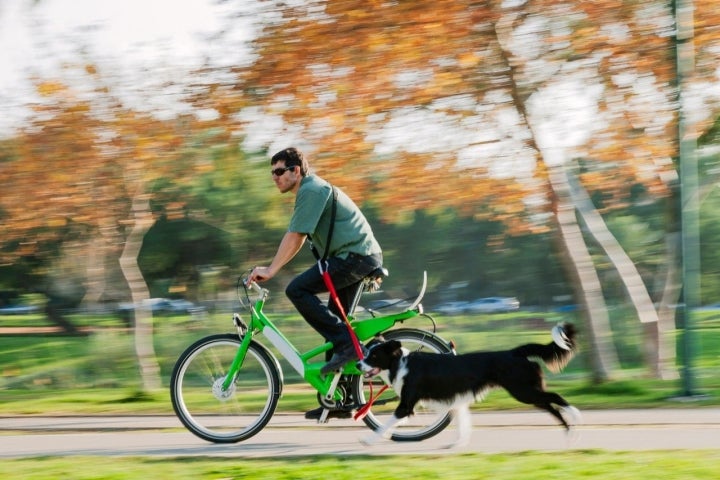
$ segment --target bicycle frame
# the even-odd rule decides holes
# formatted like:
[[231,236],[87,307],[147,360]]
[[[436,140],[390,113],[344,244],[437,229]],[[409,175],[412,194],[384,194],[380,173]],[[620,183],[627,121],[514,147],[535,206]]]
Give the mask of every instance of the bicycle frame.
[[[249,325],[237,325],[241,339],[241,344],[222,386],[223,390],[230,388],[242,364],[250,344],[256,334],[263,334],[298,373],[303,378],[328,400],[342,400],[341,395],[336,388],[342,373],[352,375],[362,375],[354,363],[346,365],[343,372],[333,375],[323,375],[319,372],[325,361],[324,354],[332,348],[332,343],[328,342],[302,353],[286,338],[272,321],[263,313],[263,306],[270,292],[254,283],[249,285],[258,293],[258,297],[251,309],[251,317]],[[427,276],[424,272],[422,291],[407,310],[399,313],[359,320],[349,317],[350,323],[358,338],[362,342],[369,340],[378,334],[389,329],[399,322],[403,322],[423,314],[421,302],[427,283]],[[316,356],[321,356],[322,361],[312,361]],[[236,322],[241,321],[238,315]]]
[[[284,381],[279,356],[285,358],[304,380],[315,389],[322,410],[313,410],[313,419],[319,411],[319,423],[326,422],[331,412],[340,411],[349,414],[356,409],[355,420],[361,419],[373,431],[381,430],[391,416],[399,397],[393,393],[382,394],[388,385],[382,386],[375,395],[372,387],[382,381],[382,377],[365,378],[357,368],[356,362],[349,361],[333,374],[324,375],[320,373],[333,344],[327,342],[303,352],[289,341],[263,311],[269,292],[255,284],[243,285],[249,313],[248,324],[236,313],[232,318],[238,333],[222,333],[205,336],[186,348],[175,364],[171,378],[170,396],[174,411],[182,423],[196,436],[215,443],[232,443],[248,439],[262,430],[272,418],[282,394]],[[360,341],[366,342],[381,333],[386,339],[401,341],[410,351],[455,354],[452,345],[436,335],[434,319],[424,313],[420,302],[428,281],[425,274],[421,293],[404,312],[375,316],[365,319],[350,317],[348,323]],[[432,437],[447,427],[451,420],[450,413],[430,407],[417,409],[412,419],[390,437],[396,441],[417,441]],[[373,272],[361,284],[348,310],[353,313],[363,292],[372,290],[381,276],[381,272]],[[432,324],[433,329],[415,328],[405,325],[397,329],[397,324],[420,316],[427,318]],[[271,349],[255,339],[262,333],[275,348]]]

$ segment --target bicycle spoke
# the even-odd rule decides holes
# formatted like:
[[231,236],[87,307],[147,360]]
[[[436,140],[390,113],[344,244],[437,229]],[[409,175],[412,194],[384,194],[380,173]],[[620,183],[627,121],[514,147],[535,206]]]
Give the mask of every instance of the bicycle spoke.
[[240,371],[228,389],[222,388],[227,372],[237,352],[239,344],[237,337],[221,335],[202,340],[188,349],[178,362],[173,377],[171,393],[174,407],[180,419],[194,433],[202,438],[215,442],[233,442],[248,438],[256,433],[268,422],[276,407],[281,386],[276,365],[265,350],[256,345],[251,345]]

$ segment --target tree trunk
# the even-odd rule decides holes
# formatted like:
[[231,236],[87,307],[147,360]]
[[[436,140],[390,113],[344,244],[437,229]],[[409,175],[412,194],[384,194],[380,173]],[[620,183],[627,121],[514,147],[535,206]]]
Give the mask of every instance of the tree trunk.
[[571,198],[569,182],[562,166],[549,167],[549,179],[556,198],[556,218],[558,225],[560,241],[566,268],[570,274],[576,291],[576,296],[580,298],[585,308],[583,314],[585,321],[585,330],[591,346],[590,352],[590,365],[594,383],[600,383],[610,378],[613,372],[620,367],[613,341],[611,329],[600,282],[590,254],[588,250],[576,217],[574,205]]
[[553,206],[558,233],[558,247],[567,272],[572,279],[576,297],[584,307],[582,313],[585,325],[585,333],[589,341],[590,349],[589,356],[593,383],[600,383],[608,379],[614,370],[619,369],[619,362],[613,342],[609,319],[599,279],[575,215],[575,207],[572,201],[568,181],[562,166],[551,166],[545,161],[544,154],[537,141],[537,134],[528,113],[527,100],[520,92],[516,65],[511,60],[512,54],[508,44],[511,37],[513,21],[519,17],[516,13],[508,13],[495,24],[496,39],[509,72],[509,89],[515,107],[531,135],[527,142],[529,147],[537,152],[539,164],[543,164],[548,172],[548,190],[553,199]]
[[64,316],[61,309],[57,305],[55,300],[51,298],[47,303],[44,309],[44,311],[49,321],[62,329],[66,334],[75,335],[79,333],[78,328]]
[[674,310],[668,306],[676,303],[680,291],[677,272],[677,266],[673,258],[676,254],[678,246],[672,244],[671,236],[668,236],[667,246],[668,268],[664,286],[663,302],[659,307],[663,313],[663,321],[660,325],[660,314],[656,309],[647,288],[635,266],[622,247],[607,227],[602,217],[595,208],[586,191],[571,172],[567,172],[573,201],[587,228],[604,251],[617,271],[624,285],[629,298],[643,327],[645,358],[651,375],[656,378],[667,379],[677,378],[677,371],[674,365],[676,354],[674,335]]
[[652,376],[665,380],[678,379],[679,375],[676,364],[675,313],[674,305],[678,303],[681,287],[679,272],[679,233],[675,232],[666,234],[666,262],[667,268],[663,284],[663,294],[659,305],[656,309],[647,289],[634,264],[608,229],[602,217],[598,214],[586,192],[572,174],[569,177],[573,200],[588,229],[603,249],[617,270],[625,286],[629,297],[635,308],[644,331],[646,361]]
[[656,323],[658,319],[657,312],[643,280],[633,262],[608,228],[603,218],[597,211],[586,191],[575,177],[573,172],[566,172],[572,201],[590,233],[602,248],[618,272],[641,323]]
[[658,307],[657,344],[655,364],[657,376],[664,380],[674,380],[680,377],[676,361],[677,355],[676,338],[675,333],[677,329],[675,323],[676,310],[675,305],[679,302],[681,291],[680,258],[679,256],[681,236],[680,232],[671,232],[666,234],[667,267],[662,298]]
[[120,265],[131,292],[132,301],[135,307],[134,311],[135,319],[134,325],[136,354],[138,358],[143,387],[148,392],[161,388],[160,369],[155,354],[153,342],[153,319],[152,312],[146,301],[150,297],[148,288],[138,264],[138,258],[145,235],[154,222],[148,200],[145,195],[138,195],[133,199],[132,210],[133,214],[131,230],[125,241],[125,246],[120,258]]

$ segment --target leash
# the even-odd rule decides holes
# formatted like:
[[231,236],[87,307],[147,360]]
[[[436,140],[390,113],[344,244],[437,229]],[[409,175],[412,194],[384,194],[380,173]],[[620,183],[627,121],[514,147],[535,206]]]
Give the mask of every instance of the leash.
[[371,381],[370,386],[370,397],[368,402],[359,409],[356,413],[353,418],[356,421],[361,419],[365,417],[371,408],[373,404],[380,396],[384,391],[388,389],[388,385],[386,384],[380,389],[376,395],[373,395],[373,384]]
[[334,302],[349,332],[354,348],[359,360],[363,360],[364,356],[360,343],[348,319],[337,293],[327,268],[327,262],[324,262],[326,266],[323,266],[323,261],[318,259],[318,268],[319,268],[325,284],[328,289],[331,298]]
[[334,186],[331,186],[332,190],[332,202],[330,223],[325,251],[321,258],[309,235],[307,236],[311,250],[317,260],[317,264],[322,277],[331,299],[336,306],[347,328],[356,353],[359,360],[364,358],[363,350],[357,337],[348,319],[343,306],[338,296],[328,270],[328,264],[327,259],[330,248],[330,243],[333,233],[337,208],[337,191]]

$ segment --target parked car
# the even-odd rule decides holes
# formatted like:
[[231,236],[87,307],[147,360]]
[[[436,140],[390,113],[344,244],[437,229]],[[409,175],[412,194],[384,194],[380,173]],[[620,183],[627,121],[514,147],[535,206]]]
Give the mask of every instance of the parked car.
[[517,298],[513,297],[484,297],[470,302],[467,306],[467,311],[471,313],[491,313],[515,311],[519,309],[519,302]]
[[[206,310],[204,306],[197,305],[192,302],[182,299],[151,298],[142,303],[143,308],[149,309],[154,313],[178,314],[187,313],[191,314],[204,312]],[[121,303],[117,309],[121,312],[130,312],[135,310],[135,305],[132,303]]]
[[19,304],[17,305],[9,305],[0,307],[0,315],[18,315],[34,313],[41,311],[39,307],[34,305],[23,305]]
[[455,315],[464,313],[468,309],[469,302],[465,301],[450,301],[435,306],[432,310],[439,313],[450,315]]

